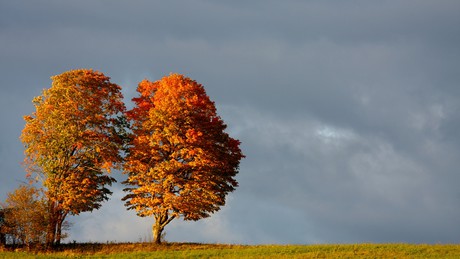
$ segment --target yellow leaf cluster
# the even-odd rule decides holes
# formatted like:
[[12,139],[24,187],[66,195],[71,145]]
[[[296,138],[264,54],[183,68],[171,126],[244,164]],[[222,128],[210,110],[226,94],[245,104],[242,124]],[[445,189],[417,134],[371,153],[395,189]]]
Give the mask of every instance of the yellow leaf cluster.
[[106,199],[110,191],[104,187],[111,184],[115,179],[104,174],[114,167],[120,168],[122,158],[119,152],[123,144],[123,139],[116,134],[117,130],[116,119],[124,114],[125,108],[120,86],[114,84],[102,73],[92,70],[81,69],[68,71],[52,77],[52,86],[48,89],[43,90],[42,95],[34,98],[35,112],[24,117],[26,124],[21,135],[21,140],[25,147],[25,162],[26,168],[30,175],[37,174],[46,188],[45,192],[49,203],[53,205],[51,211],[63,219],[67,213],[79,214],[84,211],[90,211],[99,207],[101,202]]

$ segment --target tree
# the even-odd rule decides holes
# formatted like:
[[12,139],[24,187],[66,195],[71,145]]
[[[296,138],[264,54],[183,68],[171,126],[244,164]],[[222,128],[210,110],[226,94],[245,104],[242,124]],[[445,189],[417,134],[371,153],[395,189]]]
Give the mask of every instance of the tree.
[[45,201],[41,195],[40,191],[32,186],[22,185],[12,193],[8,193],[3,212],[3,227],[2,231],[5,239],[7,234],[11,235],[18,243],[23,244],[30,249],[32,246],[44,243],[47,229],[47,213]]
[[8,228],[5,221],[5,212],[8,210],[4,208],[4,207],[0,205],[0,248],[5,245],[6,245],[6,237],[8,230]]
[[124,182],[128,187],[124,190],[129,193],[123,198],[128,209],[135,209],[139,217],[154,216],[155,222],[152,228],[154,243],[161,243],[161,234],[167,224],[176,218],[181,217],[185,220],[198,220],[209,216],[225,204],[226,195],[238,186],[235,176],[238,172],[239,161],[244,157],[239,147],[240,142],[232,138],[225,132],[226,126],[221,118],[217,115],[215,105],[208,97],[202,85],[179,74],[173,74],[153,83],[147,80],[142,81],[138,86],[139,97],[133,99],[136,106],[126,114],[132,124],[132,134],[123,171],[129,176]]
[[111,193],[107,186],[116,181],[108,175],[112,168],[119,168],[122,160],[120,152],[124,142],[123,114],[125,110],[120,87],[112,83],[103,73],[91,70],[80,69],[68,71],[52,78],[52,84],[51,88],[43,90],[43,94],[33,99],[36,111],[30,115],[24,117],[26,124],[22,132],[21,139],[25,147],[25,164],[30,178],[34,175],[44,184],[50,218],[50,222],[47,237],[47,245],[60,244],[62,224],[68,214],[77,215],[82,212],[98,209]]

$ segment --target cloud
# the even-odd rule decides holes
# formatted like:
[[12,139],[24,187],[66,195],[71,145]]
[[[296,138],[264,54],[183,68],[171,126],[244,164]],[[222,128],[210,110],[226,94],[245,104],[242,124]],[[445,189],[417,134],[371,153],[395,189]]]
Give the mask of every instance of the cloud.
[[[49,77],[74,68],[92,68],[103,72],[122,87],[127,100],[134,96],[137,83],[143,79],[156,80],[172,72],[182,73],[202,83],[227,124],[230,135],[241,140],[246,159],[242,161],[238,178],[240,186],[230,197],[226,206],[210,218],[196,222],[173,221],[166,229],[168,240],[179,241],[249,243],[458,242],[459,192],[456,185],[460,177],[457,172],[460,147],[459,87],[460,33],[457,1],[387,1],[381,2],[305,1],[235,1],[223,3],[201,0],[160,3],[145,1],[124,2],[118,1],[82,1],[70,3],[47,1],[36,4],[17,1],[0,4],[0,70],[4,72],[0,78],[0,115],[4,125],[0,129],[0,189],[0,198],[15,188],[24,174],[21,164],[23,148],[17,139],[23,126],[22,116],[33,111],[32,98],[51,85]],[[115,185],[113,198],[98,211],[75,216],[71,239],[93,241],[136,241],[149,235],[151,219],[141,219],[125,209],[120,200],[122,186]]]
[[[459,214],[458,210],[446,205],[458,199],[458,193],[453,186],[443,190],[440,186],[448,187],[450,180],[459,178],[449,173],[445,174],[439,172],[440,166],[415,154],[400,150],[385,138],[371,135],[361,135],[353,130],[330,126],[320,121],[306,117],[304,121],[289,121],[262,115],[247,108],[227,108],[223,114],[232,114],[238,118],[240,127],[233,129],[243,142],[243,149],[252,160],[249,165],[244,162],[240,180],[242,184],[238,192],[243,196],[279,206],[277,210],[270,214],[280,214],[284,211],[291,211],[293,215],[303,215],[313,227],[310,235],[323,242],[360,242],[367,241],[390,242],[448,242],[455,239],[456,227],[450,224],[450,219]],[[285,223],[262,217],[258,219],[266,226],[279,225]],[[430,157],[444,157],[444,148],[438,148],[436,154],[430,153]],[[307,236],[290,237],[305,242],[312,241]],[[443,161],[454,166],[455,160]],[[435,229],[442,229],[443,235],[436,233]],[[285,234],[281,229],[277,236]],[[444,168],[450,171],[449,166],[445,164]],[[254,204],[255,209],[260,204]],[[442,146],[442,142],[436,144]]]

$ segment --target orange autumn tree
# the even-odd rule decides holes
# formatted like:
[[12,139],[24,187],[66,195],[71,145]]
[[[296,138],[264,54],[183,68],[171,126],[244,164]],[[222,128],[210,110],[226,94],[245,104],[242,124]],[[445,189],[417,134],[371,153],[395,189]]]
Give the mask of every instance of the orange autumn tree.
[[166,225],[176,218],[181,217],[186,220],[198,220],[209,216],[225,204],[226,195],[234,190],[238,184],[235,177],[238,172],[240,160],[244,157],[239,147],[240,142],[232,138],[225,132],[226,126],[218,115],[214,104],[207,95],[202,85],[179,74],[172,74],[156,82],[142,81],[137,88],[140,97],[133,98],[136,106],[126,114],[132,123],[132,136],[124,166],[124,172],[128,177],[124,184],[130,186],[124,190],[129,192],[124,198],[127,208],[136,210],[138,217],[153,216],[155,220],[152,230],[154,243],[161,243],[161,235]]
[[92,70],[81,69],[68,71],[52,78],[52,84],[51,88],[43,90],[43,94],[33,99],[36,111],[25,117],[26,124],[22,132],[21,139],[25,147],[25,164],[30,176],[37,176],[44,186],[49,220],[46,242],[48,246],[60,243],[62,225],[68,214],[77,215],[82,212],[98,209],[111,193],[106,186],[111,184],[116,180],[107,174],[113,167],[118,168],[122,160],[120,153],[123,143],[123,114],[125,110],[120,87],[110,82],[109,78],[102,73]]

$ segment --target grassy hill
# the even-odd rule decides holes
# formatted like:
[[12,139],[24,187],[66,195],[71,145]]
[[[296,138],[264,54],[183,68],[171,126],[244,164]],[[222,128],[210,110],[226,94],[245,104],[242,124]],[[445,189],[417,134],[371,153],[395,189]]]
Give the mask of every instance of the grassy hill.
[[255,246],[243,245],[205,244],[181,243],[169,243],[160,246],[146,243],[133,243],[103,244],[96,243],[92,244],[72,244],[62,245],[57,252],[44,252],[36,253],[17,250],[18,251],[6,251],[0,252],[0,258],[67,258],[71,257],[88,258],[460,258],[460,245],[427,245],[423,244],[419,245],[411,244],[361,244],[339,245],[259,245]]

